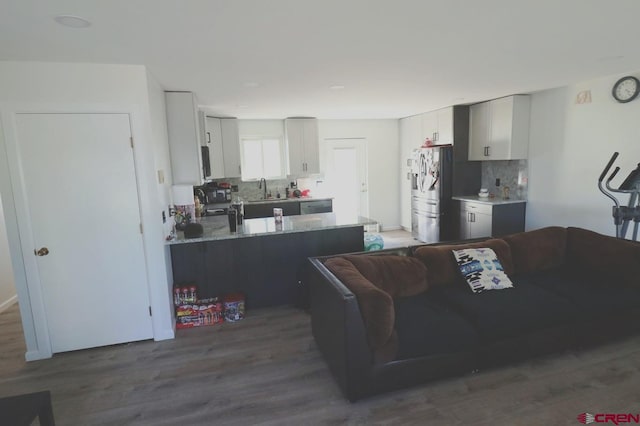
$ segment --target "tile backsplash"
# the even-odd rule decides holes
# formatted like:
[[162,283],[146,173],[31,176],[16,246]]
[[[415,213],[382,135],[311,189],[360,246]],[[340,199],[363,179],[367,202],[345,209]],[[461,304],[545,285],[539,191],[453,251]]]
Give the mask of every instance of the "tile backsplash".
[[[490,192],[501,198],[503,187],[508,186],[510,190],[510,197],[516,199],[526,199],[528,186],[528,167],[527,160],[507,160],[503,161],[486,161],[482,162],[482,188],[487,188]],[[500,187],[496,187],[496,179],[500,178]]]

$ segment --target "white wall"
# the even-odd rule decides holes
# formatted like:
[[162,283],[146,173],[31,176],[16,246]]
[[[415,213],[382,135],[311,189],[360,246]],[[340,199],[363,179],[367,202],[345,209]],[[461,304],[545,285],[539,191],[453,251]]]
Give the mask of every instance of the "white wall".
[[153,127],[159,136],[162,119],[157,99],[159,88],[148,82],[146,70],[143,66],[22,62],[0,62],[0,109],[4,134],[0,132],[0,190],[4,203],[8,238],[27,347],[27,359],[45,358],[50,350],[43,303],[39,294],[27,288],[25,265],[22,259],[15,206],[8,170],[8,160],[4,141],[12,126],[12,114],[18,111],[82,111],[105,112],[109,111],[130,112],[135,145],[134,149],[144,230],[144,240],[153,316],[154,334],[156,339],[172,338],[174,334],[171,316],[171,301],[167,276],[166,251],[161,213],[158,208],[161,204],[156,174],[156,154],[161,160],[164,154],[155,152],[162,143],[154,144]]
[[400,211],[399,178],[400,172],[398,163],[399,153],[399,135],[398,120],[391,119],[387,120],[318,120],[320,146],[321,164],[322,170],[326,139],[338,139],[361,138],[366,139],[367,149],[368,188],[369,198],[369,216],[380,223],[384,230],[400,229]]
[[5,310],[18,300],[14,284],[13,271],[11,264],[6,228],[2,205],[2,201],[0,198],[0,312]]
[[240,137],[247,136],[261,136],[280,137],[284,142],[284,120],[238,120],[238,132]]
[[[532,95],[529,157],[529,191],[526,226],[528,230],[550,225],[577,226],[609,235],[616,235],[611,212],[612,202],[597,189],[597,179],[614,151],[621,153],[616,164],[622,168],[613,186],[617,187],[630,171],[635,168],[640,158],[640,98],[624,105],[617,102],[611,97],[611,88],[620,76],[616,75],[584,82],[566,87],[545,91]],[[591,90],[592,104],[575,104],[576,94],[584,90]]]
[[160,182],[158,177],[157,185],[159,204],[158,209],[165,212],[167,220],[164,226],[164,230],[165,236],[169,235],[172,229],[172,221],[169,215],[169,206],[172,202],[171,185],[172,187],[172,176],[170,154],[168,139],[165,97],[164,91],[157,81],[154,76],[147,71],[147,79],[149,103],[152,141],[154,156],[154,160],[156,167],[156,177],[161,173],[164,177],[164,182]]

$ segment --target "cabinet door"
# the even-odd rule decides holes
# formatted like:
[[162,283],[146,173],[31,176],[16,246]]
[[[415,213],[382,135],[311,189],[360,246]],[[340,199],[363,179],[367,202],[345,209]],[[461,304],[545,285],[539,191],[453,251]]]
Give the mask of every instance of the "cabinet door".
[[420,145],[425,142],[427,138],[431,139],[433,142],[437,142],[438,121],[437,110],[432,112],[424,113],[421,115],[422,121],[422,140],[420,141]]
[[319,149],[318,130],[317,119],[305,119],[303,128],[304,148],[304,172],[307,174],[316,174],[320,173],[319,156]]
[[202,161],[200,135],[200,126],[195,97],[192,92],[165,92],[168,136],[173,180],[173,184],[201,185],[203,181],[202,176]]
[[294,175],[304,175],[304,119],[286,119],[285,123],[289,170],[289,174]]
[[446,144],[454,144],[453,135],[453,107],[448,107],[437,111],[437,144],[445,145]]
[[530,97],[527,95],[517,95],[513,97],[513,110],[511,136],[510,155],[510,159],[526,159],[528,156],[530,117]]
[[461,206],[459,214],[459,239],[469,239],[470,237],[469,222],[470,224],[470,214],[464,207],[464,203],[461,203]]
[[486,214],[477,212],[469,212],[470,216],[469,233],[469,238],[480,238],[487,237],[491,236],[492,230],[492,219],[491,215]]
[[207,117],[205,119],[205,131],[203,139],[206,146],[208,146],[209,150],[211,169],[211,178],[220,178],[225,177],[224,164],[225,160],[223,150],[223,143],[221,130],[220,119],[213,117]]
[[226,119],[220,119],[222,139],[222,144],[224,156],[224,177],[241,177],[241,168],[240,145],[237,119],[224,118]]
[[497,99],[489,102],[490,108],[490,127],[489,148],[488,157],[492,160],[505,160],[510,159],[510,150],[512,138],[513,108],[514,106],[513,97],[507,97],[505,98]]
[[472,161],[480,161],[488,159],[487,155],[489,143],[490,112],[489,103],[485,102],[486,103],[475,104],[470,107],[470,129],[469,152],[468,160]]

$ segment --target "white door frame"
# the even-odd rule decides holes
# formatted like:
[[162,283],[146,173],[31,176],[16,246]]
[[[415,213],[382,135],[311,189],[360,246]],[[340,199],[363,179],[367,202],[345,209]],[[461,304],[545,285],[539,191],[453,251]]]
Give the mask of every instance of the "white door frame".
[[[3,202],[16,289],[19,301],[27,351],[25,357],[27,361],[52,357],[52,351],[46,316],[45,306],[36,261],[31,243],[34,239],[31,223],[18,147],[15,118],[18,113],[30,113],[109,114],[113,113],[129,115],[131,134],[134,140],[145,144],[142,114],[138,105],[103,104],[71,104],[61,105],[39,104],[0,104],[0,125],[4,138],[0,137],[0,167],[0,181],[0,192]],[[143,243],[147,281],[147,289],[151,305],[154,311],[159,313],[171,306],[165,306],[161,293],[153,291],[150,284],[158,273],[149,269],[149,256],[150,244],[162,244],[156,240],[158,233],[152,232],[151,217],[142,206],[152,204],[146,191],[153,187],[141,169],[148,166],[134,143],[134,166],[136,170],[136,183],[142,223],[144,228]],[[160,340],[173,337],[173,325],[159,324],[159,320],[152,318],[154,338]],[[171,293],[168,287],[166,293]]]
[[349,145],[354,148],[363,155],[364,158],[358,159],[363,162],[363,168],[361,171],[364,176],[364,182],[359,183],[365,187],[360,187],[360,198],[359,202],[360,206],[360,216],[369,217],[369,213],[368,170],[368,148],[366,138],[325,138],[325,173],[328,173],[328,167],[330,151],[337,148],[340,149],[338,145]]

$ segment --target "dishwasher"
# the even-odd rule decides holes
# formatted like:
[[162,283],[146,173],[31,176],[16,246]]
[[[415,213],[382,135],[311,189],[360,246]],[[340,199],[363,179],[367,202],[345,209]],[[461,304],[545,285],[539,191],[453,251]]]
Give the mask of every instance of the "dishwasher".
[[302,201],[300,201],[300,214],[302,215],[306,214],[323,213],[328,213],[332,212],[332,200],[331,199],[327,200]]

